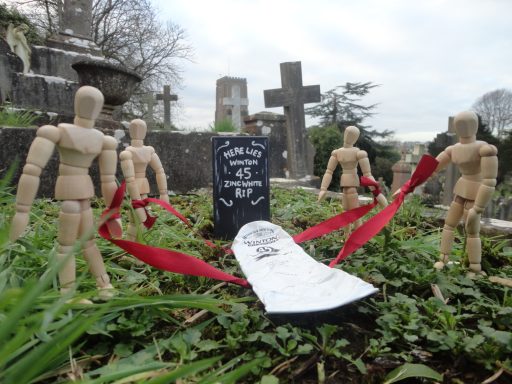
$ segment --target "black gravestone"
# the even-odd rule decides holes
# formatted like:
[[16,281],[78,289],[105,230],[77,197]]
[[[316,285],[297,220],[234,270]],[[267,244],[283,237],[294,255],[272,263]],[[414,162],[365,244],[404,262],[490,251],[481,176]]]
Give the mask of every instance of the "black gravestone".
[[270,220],[269,180],[268,149],[268,137],[219,136],[212,138],[213,178],[214,224],[214,233],[217,238],[234,239],[240,227],[249,222],[259,220]]

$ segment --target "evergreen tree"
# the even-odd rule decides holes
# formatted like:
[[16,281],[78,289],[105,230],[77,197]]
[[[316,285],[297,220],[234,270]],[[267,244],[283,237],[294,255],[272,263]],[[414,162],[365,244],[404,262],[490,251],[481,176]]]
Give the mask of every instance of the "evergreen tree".
[[342,134],[346,126],[355,126],[359,128],[361,133],[358,141],[356,145],[367,152],[372,163],[378,155],[382,157],[381,152],[388,152],[390,149],[374,141],[375,138],[383,138],[388,136],[393,132],[389,131],[379,132],[370,129],[371,126],[363,124],[364,120],[374,115],[377,104],[367,105],[360,104],[361,99],[368,94],[374,88],[378,85],[371,82],[357,83],[347,82],[347,83],[330,90],[323,94],[321,103],[311,108],[306,109],[305,113],[310,116],[320,118],[320,127],[336,126]]

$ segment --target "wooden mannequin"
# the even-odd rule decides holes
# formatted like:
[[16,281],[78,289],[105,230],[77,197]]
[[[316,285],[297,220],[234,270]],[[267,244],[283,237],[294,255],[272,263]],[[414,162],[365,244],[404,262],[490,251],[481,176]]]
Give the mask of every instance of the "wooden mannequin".
[[[96,119],[102,109],[104,98],[100,91],[90,86],[83,86],[75,94],[75,116],[73,124],[46,125],[39,128],[29,150],[26,163],[18,185],[16,200],[16,213],[12,221],[10,238],[13,242],[24,232],[29,220],[29,212],[39,187],[41,170],[46,166],[56,146],[60,155],[59,175],[55,186],[55,199],[62,201],[59,217],[58,246],[57,260],[68,259],[58,274],[62,294],[72,289],[76,279],[75,258],[69,254],[77,240],[93,232],[93,215],[90,205],[90,198],[94,196],[94,188],[88,172],[93,160],[98,157],[101,177],[101,189],[106,205],[110,204],[116,189],[115,175],[117,163],[117,140],[93,128]],[[101,255],[91,235],[83,245],[83,253],[92,274],[96,279],[100,298],[109,299],[114,292]],[[81,303],[91,303],[87,299]]]
[[451,162],[458,166],[461,175],[454,188],[454,198],[445,219],[440,248],[440,260],[433,265],[437,269],[442,269],[448,261],[454,238],[454,230],[463,217],[466,234],[466,250],[468,254],[470,271],[468,275],[472,277],[478,274],[485,274],[481,268],[481,243],[479,235],[481,214],[491,199],[495,188],[498,169],[497,148],[485,142],[476,140],[476,134],[478,126],[478,117],[474,112],[466,111],[458,114],[454,120],[455,129],[460,142],[448,147],[436,157],[439,162],[436,172],[444,168]]
[[[169,203],[166,175],[160,160],[153,147],[144,145],[143,142],[147,132],[147,127],[145,122],[139,119],[131,120],[129,129],[131,140],[131,145],[121,152],[120,157],[122,170],[127,183],[127,189],[132,200],[138,200],[146,198],[150,190],[149,183],[146,177],[146,170],[148,165],[152,168],[156,176],[156,180],[160,195],[159,199]],[[130,222],[128,226],[128,239],[135,240],[137,229],[133,217],[130,217]],[[146,212],[141,208],[137,208],[136,213],[139,218],[140,222],[144,222],[146,218]]]
[[[353,146],[359,138],[360,132],[356,126],[348,126],[344,132],[344,140],[343,147],[335,150],[331,154],[326,170],[321,183],[321,190],[318,197],[319,202],[326,196],[328,186],[331,182],[333,173],[339,164],[342,168],[342,173],[340,183],[342,190],[342,203],[344,210],[349,210],[359,206],[357,188],[360,184],[357,172],[357,165],[359,164],[364,176],[373,179],[367,152]],[[387,206],[387,201],[384,195],[380,193],[377,198],[378,202],[381,207]],[[354,229],[361,225],[361,221],[359,220],[353,223]],[[350,233],[350,228],[347,228],[346,234]]]

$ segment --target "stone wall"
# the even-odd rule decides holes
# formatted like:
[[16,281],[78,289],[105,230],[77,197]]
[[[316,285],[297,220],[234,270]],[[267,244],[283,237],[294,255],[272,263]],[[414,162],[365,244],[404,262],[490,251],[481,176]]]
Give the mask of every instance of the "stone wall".
[[[162,131],[149,132],[144,144],[153,146],[158,154],[168,177],[168,189],[176,193],[185,193],[198,188],[207,187],[212,180],[211,141],[213,133],[199,132],[186,133]],[[19,160],[12,185],[16,185],[26,159],[30,144],[35,137],[35,129],[25,128],[0,128],[0,141],[3,149],[0,153],[0,178],[4,176],[10,165]],[[41,182],[38,197],[52,197],[58,168],[58,156],[56,151],[41,176]],[[118,152],[122,151],[125,146],[129,145],[129,138],[124,131],[117,131],[116,136],[120,142]],[[96,161],[91,168],[91,172],[95,185],[99,185],[98,169]],[[149,169],[147,173],[152,186],[152,191],[157,192],[153,171]],[[118,166],[117,180],[122,180],[120,166]]]

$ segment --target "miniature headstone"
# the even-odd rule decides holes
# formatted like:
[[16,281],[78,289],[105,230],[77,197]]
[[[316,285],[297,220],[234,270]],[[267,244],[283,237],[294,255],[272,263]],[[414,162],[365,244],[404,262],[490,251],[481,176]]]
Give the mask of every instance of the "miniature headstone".
[[304,103],[320,102],[321,98],[320,89],[320,85],[307,86],[303,86],[302,81],[301,62],[286,62],[280,64],[282,88],[278,89],[264,90],[265,107],[270,108],[283,106],[287,123],[287,151],[288,169],[291,178],[299,179],[303,178],[308,174],[307,155],[308,151],[307,136],[305,126]]
[[171,106],[170,101],[178,101],[178,96],[170,93],[170,85],[164,85],[164,89],[162,94],[156,94],[156,100],[162,100],[164,107],[164,130],[171,130]]
[[241,227],[248,222],[259,220],[270,220],[270,209],[269,192],[268,137],[245,137],[220,136],[212,138],[213,178],[214,222],[214,233],[217,238],[233,239]]

